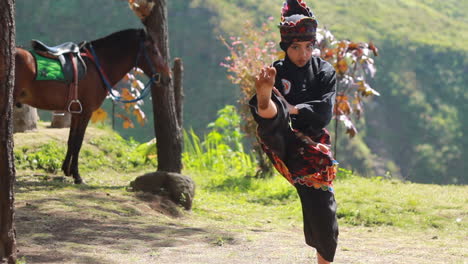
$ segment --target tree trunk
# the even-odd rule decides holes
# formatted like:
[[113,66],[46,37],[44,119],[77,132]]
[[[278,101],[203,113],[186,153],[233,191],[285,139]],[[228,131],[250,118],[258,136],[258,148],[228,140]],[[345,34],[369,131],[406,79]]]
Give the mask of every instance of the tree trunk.
[[15,11],[14,6],[16,0],[4,0],[0,2],[0,147],[0,246],[0,263],[14,264],[16,261],[16,245],[14,221],[14,196],[13,187],[15,179],[15,171],[13,153],[13,144],[12,133],[13,135],[12,120],[13,92],[15,68],[15,59],[14,55],[15,49],[15,23],[14,19]]
[[[157,141],[158,170],[163,171],[180,173],[182,168],[182,163],[181,159],[182,153],[182,136],[181,129],[178,122],[176,110],[173,83],[172,77],[163,75],[160,83],[152,84],[152,97],[154,120],[154,124]],[[158,47],[165,62],[168,66],[170,59],[168,37],[168,31],[167,8],[166,0],[153,0],[154,6],[150,14],[143,22],[147,29],[147,31]]]
[[14,106],[13,109],[13,133],[24,132],[33,130],[37,129],[37,122],[38,118],[37,109],[28,105],[23,104],[19,107]]
[[54,128],[69,128],[71,124],[71,114],[68,112],[53,112],[52,117],[51,126],[49,127]]
[[183,64],[181,59],[177,57],[174,61],[174,65],[173,69],[174,75],[174,88],[175,98],[176,110],[177,118],[179,125],[180,128],[184,127],[183,126],[183,101],[184,97],[183,88]]

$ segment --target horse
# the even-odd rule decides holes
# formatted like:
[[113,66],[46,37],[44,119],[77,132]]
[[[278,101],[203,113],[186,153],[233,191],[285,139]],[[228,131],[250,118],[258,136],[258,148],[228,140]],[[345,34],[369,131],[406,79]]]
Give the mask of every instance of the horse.
[[[126,29],[89,42],[79,47],[87,68],[86,74],[81,80],[77,80],[77,91],[72,92],[69,83],[60,81],[36,80],[36,62],[30,51],[17,47],[15,57],[15,83],[13,95],[15,105],[26,104],[39,109],[55,111],[69,111],[72,115],[66,155],[62,166],[62,170],[66,176],[72,176],[75,184],[83,183],[78,168],[78,159],[85,132],[92,113],[101,106],[108,93],[106,86],[113,86],[119,81],[134,67],[140,68],[153,82],[158,74],[163,78],[169,76],[170,71],[157,47],[147,33],[142,29]],[[75,100],[70,104],[70,96],[74,92],[76,96]],[[79,105],[73,105],[74,111],[70,111],[73,102],[79,102]]]

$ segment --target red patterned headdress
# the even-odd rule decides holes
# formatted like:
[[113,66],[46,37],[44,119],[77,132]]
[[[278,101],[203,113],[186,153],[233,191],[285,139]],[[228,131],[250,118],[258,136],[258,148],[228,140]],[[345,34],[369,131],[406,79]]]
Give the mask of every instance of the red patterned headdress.
[[282,12],[281,21],[279,25],[281,37],[281,41],[280,45],[283,50],[286,50],[289,45],[293,42],[298,41],[311,41],[315,42],[316,35],[317,21],[314,15],[309,8],[306,3],[302,0],[287,0],[283,5]]

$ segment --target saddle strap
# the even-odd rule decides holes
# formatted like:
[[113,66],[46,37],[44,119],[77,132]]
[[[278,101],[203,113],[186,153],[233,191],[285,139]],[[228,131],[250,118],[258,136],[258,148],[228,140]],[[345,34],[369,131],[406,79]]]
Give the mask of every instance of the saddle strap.
[[[70,84],[69,89],[68,108],[68,112],[78,114],[82,113],[82,107],[81,103],[78,98],[78,73],[77,58],[73,53],[69,53],[73,68],[73,80]],[[75,110],[71,108],[76,104]]]

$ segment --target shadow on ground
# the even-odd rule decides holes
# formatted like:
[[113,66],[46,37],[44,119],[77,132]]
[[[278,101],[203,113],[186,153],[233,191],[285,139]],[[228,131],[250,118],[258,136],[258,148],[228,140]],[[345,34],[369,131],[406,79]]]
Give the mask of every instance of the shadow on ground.
[[176,247],[194,242],[212,244],[219,237],[231,237],[232,235],[213,227],[205,228],[190,227],[184,224],[184,217],[174,217],[167,208],[171,206],[163,197],[150,197],[146,195],[128,195],[118,191],[120,195],[114,195],[113,190],[122,189],[122,185],[101,188],[88,186],[73,187],[69,184],[52,182],[33,182],[23,181],[17,183],[17,193],[35,192],[29,196],[18,200],[16,204],[16,227],[18,240],[19,256],[26,258],[27,263],[110,263],[109,259],[104,259],[106,255],[124,254],[139,252],[146,254],[151,251],[157,251],[162,248]]

